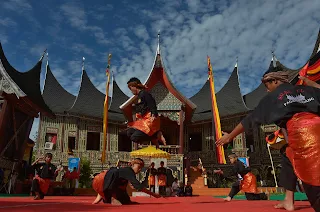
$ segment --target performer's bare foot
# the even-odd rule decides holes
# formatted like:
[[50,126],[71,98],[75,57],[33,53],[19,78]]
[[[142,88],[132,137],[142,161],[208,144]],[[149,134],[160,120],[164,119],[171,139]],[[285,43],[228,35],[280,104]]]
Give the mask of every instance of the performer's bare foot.
[[232,200],[231,197],[227,196],[229,197],[224,198],[224,201],[228,201],[229,202]]
[[161,131],[158,131],[157,134],[157,139],[163,143],[163,145],[165,145],[166,147],[167,143],[166,145],[166,140],[163,135]]
[[284,209],[288,211],[294,211],[295,209],[294,210],[294,205],[290,203],[287,201],[281,201],[280,203],[274,206],[274,208],[279,209]]
[[92,204],[97,204],[102,201],[102,196],[98,194],[96,198]]
[[122,203],[116,199],[112,198],[111,204],[114,205],[122,205]]
[[40,196],[39,192],[35,192],[35,195],[34,200],[40,200]]

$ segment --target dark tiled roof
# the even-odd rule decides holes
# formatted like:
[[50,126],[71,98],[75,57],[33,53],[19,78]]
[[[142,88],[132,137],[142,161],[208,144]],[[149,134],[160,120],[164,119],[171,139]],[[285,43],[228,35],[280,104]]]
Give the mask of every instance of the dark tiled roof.
[[63,113],[67,110],[71,108],[76,98],[77,97],[73,95],[66,91],[60,84],[54,76],[50,68],[49,64],[47,64],[46,71],[46,75],[44,88],[42,96],[46,103],[54,113]]
[[[228,81],[218,93],[216,93],[217,102],[220,116],[221,117],[229,116],[230,115],[242,113],[248,111],[248,109],[245,105],[243,101],[240,89],[238,74],[238,69],[235,67]],[[198,93],[194,95],[191,99],[197,106],[197,108],[193,116],[193,121],[207,120],[212,118],[211,105],[211,100],[210,81],[208,80]]]
[[121,113],[122,115],[122,112],[119,107],[120,107],[120,105],[127,101],[130,98],[124,94],[120,88],[115,80],[113,82],[113,92],[111,102],[111,104],[109,108],[109,111],[114,112]]
[[24,72],[20,72],[16,70],[16,69],[12,67],[5,56],[1,43],[0,44],[0,59],[6,71],[11,78],[17,85],[27,96],[31,101],[41,109],[44,111],[41,111],[47,114],[48,115],[52,117],[53,113],[46,104],[41,94],[40,81],[41,68],[42,64],[42,59],[38,61],[36,65],[31,69],[28,71]]
[[[77,97],[73,105],[67,112],[74,114],[98,118],[103,118],[103,117],[105,94],[101,93],[93,84],[90,80],[85,70],[83,70],[82,75],[82,79],[79,92]],[[124,117],[122,113],[114,112],[109,112],[108,115],[108,120],[119,121],[125,121]],[[110,103],[110,98],[109,101]]]
[[[244,101],[247,107],[251,109],[253,109],[258,105],[260,101],[267,93],[265,86],[261,83],[256,89],[249,93],[243,96]],[[282,68],[283,70],[288,72],[289,74],[289,81],[291,82],[295,80],[298,75],[300,69],[296,70],[293,70],[288,68],[283,65],[278,61],[276,61],[275,65]],[[273,70],[273,61],[271,61],[270,64],[268,71],[270,71],[272,68]]]

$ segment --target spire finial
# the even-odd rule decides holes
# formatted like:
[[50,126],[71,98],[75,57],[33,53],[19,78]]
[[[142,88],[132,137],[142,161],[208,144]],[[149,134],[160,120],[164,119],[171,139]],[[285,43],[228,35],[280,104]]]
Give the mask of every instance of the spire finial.
[[271,60],[273,64],[273,67],[276,67],[276,64],[277,60],[275,56],[273,49],[272,51],[272,60]]
[[84,68],[85,58],[84,56],[82,59],[82,70],[86,70]]
[[157,54],[160,54],[160,30],[158,30],[158,43],[157,50]]
[[45,49],[39,61],[42,61],[46,53],[47,49]]
[[235,68],[239,67],[238,66],[238,55],[236,58],[236,61]]
[[49,63],[49,59],[48,52],[46,53],[47,61],[47,66]]

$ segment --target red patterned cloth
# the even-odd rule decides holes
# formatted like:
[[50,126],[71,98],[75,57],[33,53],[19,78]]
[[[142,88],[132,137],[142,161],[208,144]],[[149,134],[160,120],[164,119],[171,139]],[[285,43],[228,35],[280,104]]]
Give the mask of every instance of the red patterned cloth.
[[44,179],[39,177],[39,175],[37,175],[33,178],[36,179],[39,183],[39,185],[40,189],[43,194],[47,194],[48,190],[49,189],[51,180],[49,179]]
[[294,114],[294,116],[287,122],[288,137],[288,141],[289,145],[286,150],[287,157],[289,158],[292,164],[297,177],[307,184],[315,186],[320,186],[320,165],[319,161],[320,149],[320,117],[315,114],[305,112]]

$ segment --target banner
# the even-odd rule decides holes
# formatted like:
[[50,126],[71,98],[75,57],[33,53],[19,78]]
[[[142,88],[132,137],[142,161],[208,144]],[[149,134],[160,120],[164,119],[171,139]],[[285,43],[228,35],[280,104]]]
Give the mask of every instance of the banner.
[[80,158],[69,158],[68,161],[68,169],[71,173],[75,167],[77,171],[78,170],[80,169]]

